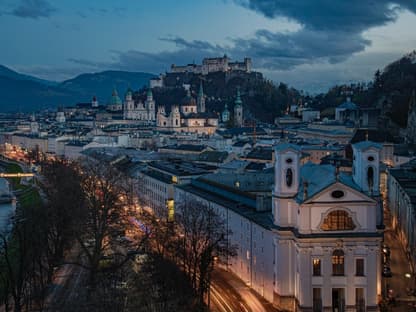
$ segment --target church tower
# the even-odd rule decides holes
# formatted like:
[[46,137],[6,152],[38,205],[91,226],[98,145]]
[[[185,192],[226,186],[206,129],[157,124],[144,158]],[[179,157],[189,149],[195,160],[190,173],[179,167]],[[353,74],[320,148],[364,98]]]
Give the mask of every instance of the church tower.
[[228,110],[228,106],[226,103],[223,111],[222,114],[221,118],[222,116],[222,122],[225,123],[229,121],[230,119],[230,111]]
[[93,108],[97,108],[99,105],[98,101],[96,97],[97,96],[93,96],[91,103],[91,107]]
[[297,206],[295,198],[299,191],[300,169],[300,158],[301,152],[298,146],[291,144],[280,144],[274,148],[275,160],[275,182],[273,194],[274,202],[274,207],[273,212],[275,224],[281,226],[294,226],[296,222]]
[[353,151],[353,179],[356,184],[360,187],[363,192],[371,196],[379,196],[379,187],[380,181],[379,176],[379,153],[381,149],[381,145],[370,141],[363,141],[352,145]]
[[132,119],[132,115],[134,110],[134,101],[132,95],[133,91],[129,88],[126,93],[123,108],[123,115],[124,119]]
[[197,99],[197,112],[200,113],[204,113],[205,111],[205,96],[203,90],[202,80],[201,79],[200,86]]
[[237,94],[235,102],[234,111],[234,126],[237,127],[242,127],[243,123],[243,111],[242,102],[240,94],[240,89],[238,86],[237,90]]
[[146,108],[148,116],[148,121],[151,122],[155,121],[155,102],[153,98],[153,96],[151,88],[149,88],[147,92],[147,97],[145,103]]

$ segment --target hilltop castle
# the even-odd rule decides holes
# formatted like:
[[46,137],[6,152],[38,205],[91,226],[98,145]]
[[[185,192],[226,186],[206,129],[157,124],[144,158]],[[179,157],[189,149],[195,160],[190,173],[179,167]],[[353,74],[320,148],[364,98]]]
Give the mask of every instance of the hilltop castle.
[[192,64],[178,66],[174,64],[171,65],[171,73],[190,73],[206,75],[210,73],[217,72],[222,72],[241,71],[245,72],[250,73],[252,64],[251,62],[251,58],[244,58],[244,62],[230,62],[230,58],[228,58],[226,54],[222,57],[210,58],[203,58],[202,65]]

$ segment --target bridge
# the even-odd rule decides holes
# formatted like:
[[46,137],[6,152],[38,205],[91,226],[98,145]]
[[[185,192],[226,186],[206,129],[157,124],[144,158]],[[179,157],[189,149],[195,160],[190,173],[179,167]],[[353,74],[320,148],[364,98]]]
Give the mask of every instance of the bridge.
[[3,178],[12,178],[29,177],[33,177],[34,175],[34,173],[0,173],[0,177]]

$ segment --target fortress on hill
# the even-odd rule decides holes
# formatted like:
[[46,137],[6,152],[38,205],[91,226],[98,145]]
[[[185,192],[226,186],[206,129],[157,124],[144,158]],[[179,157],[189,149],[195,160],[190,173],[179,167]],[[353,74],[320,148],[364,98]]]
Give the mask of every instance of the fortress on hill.
[[208,58],[203,58],[202,65],[192,64],[178,66],[174,64],[171,65],[171,73],[190,73],[206,75],[213,72],[224,72],[241,71],[245,72],[250,73],[252,64],[251,62],[251,58],[244,58],[244,61],[240,62],[231,62],[227,55],[222,56],[224,57]]

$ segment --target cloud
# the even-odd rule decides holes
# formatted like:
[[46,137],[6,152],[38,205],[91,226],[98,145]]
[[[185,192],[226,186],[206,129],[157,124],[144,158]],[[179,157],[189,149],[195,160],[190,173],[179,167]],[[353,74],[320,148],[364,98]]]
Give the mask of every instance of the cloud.
[[214,45],[206,41],[195,40],[193,41],[188,41],[180,37],[166,37],[159,40],[173,43],[178,49],[171,51],[163,51],[155,53],[146,52],[135,50],[124,51],[114,50],[110,51],[112,54],[112,61],[108,62],[99,62],[82,59],[76,59],[72,58],[67,60],[73,63],[89,67],[93,69],[100,69],[100,68],[125,70],[132,71],[142,71],[154,73],[159,73],[168,70],[171,64],[181,64],[193,62],[200,62],[205,57],[212,57],[224,54],[227,49],[218,45]]
[[416,3],[404,0],[352,0],[346,1],[318,0],[314,1],[306,0],[233,0],[238,4],[263,15],[268,18],[273,19],[284,17],[296,22],[302,26],[299,30],[291,33],[283,33],[276,31],[258,30],[253,38],[237,38],[233,40],[235,44],[234,53],[250,55],[254,58],[256,66],[262,68],[291,69],[302,64],[323,63],[338,63],[344,61],[357,52],[364,51],[366,47],[371,45],[371,41],[363,38],[363,32],[373,27],[385,25],[396,20],[400,11],[407,9],[416,13]]
[[18,17],[25,18],[29,18],[36,19],[44,17],[47,18],[51,16],[56,10],[50,3],[45,0],[21,0],[20,4],[10,12],[10,14]]

